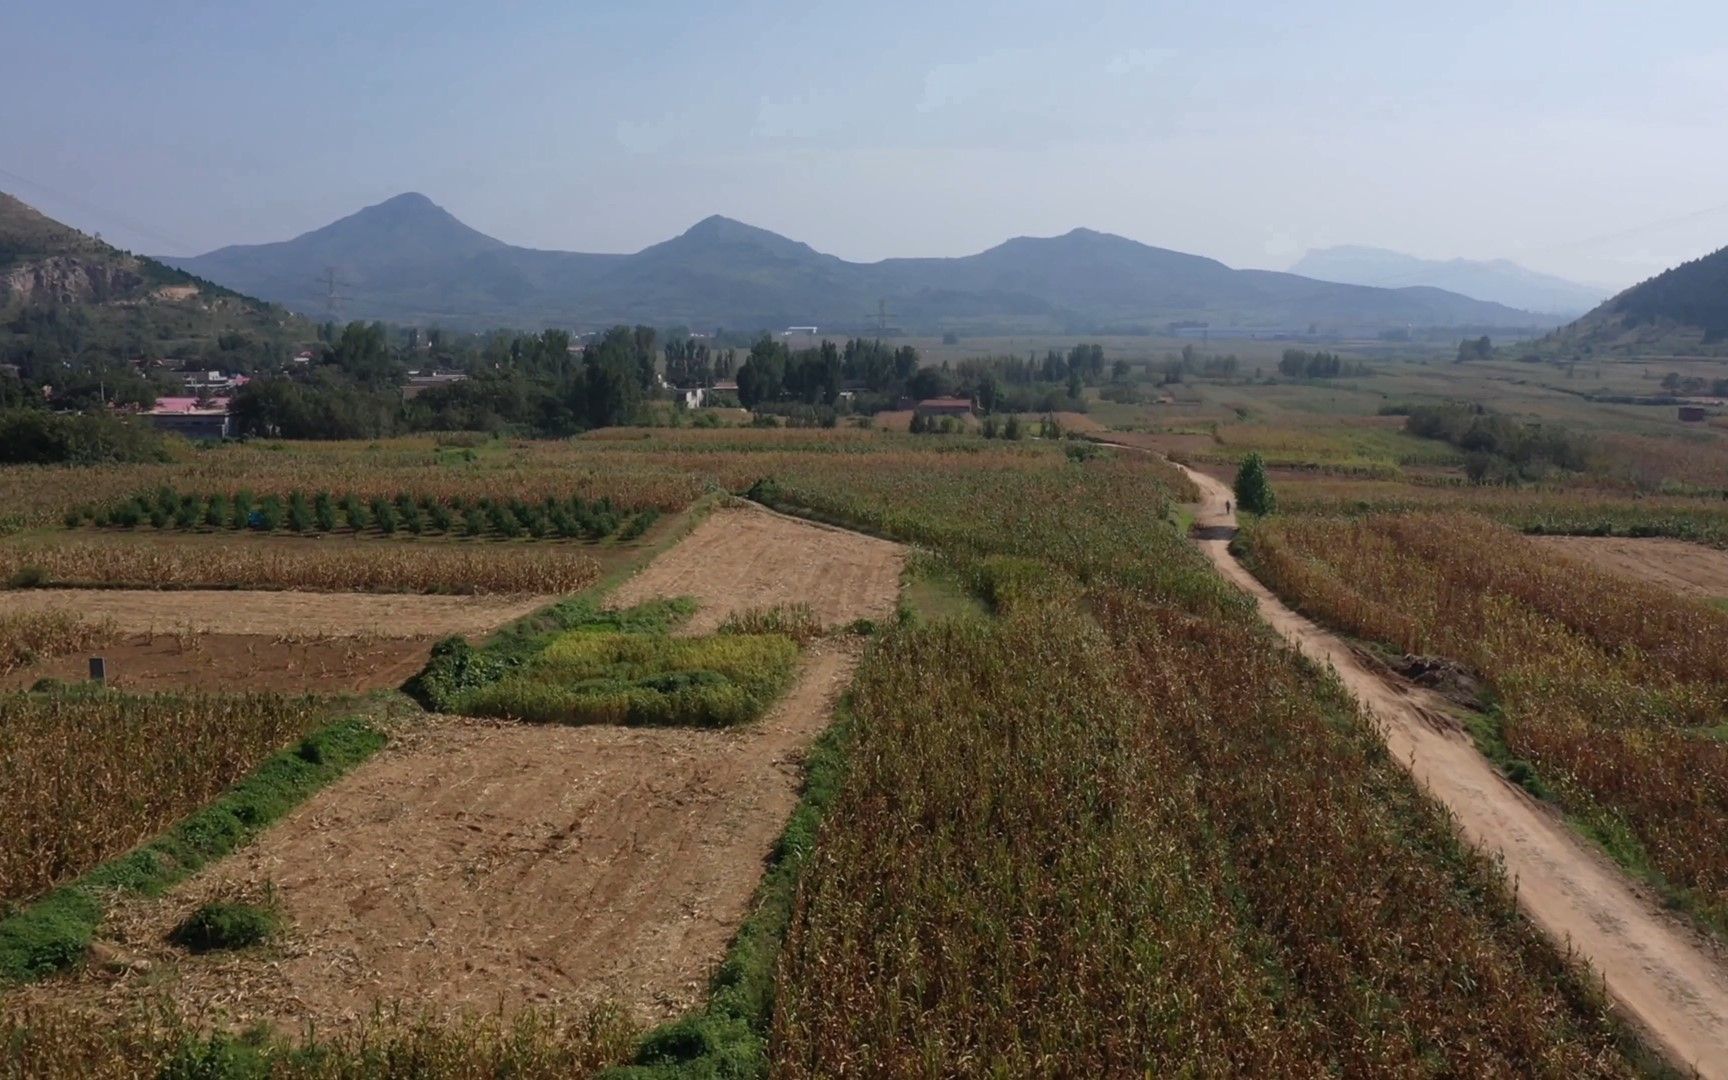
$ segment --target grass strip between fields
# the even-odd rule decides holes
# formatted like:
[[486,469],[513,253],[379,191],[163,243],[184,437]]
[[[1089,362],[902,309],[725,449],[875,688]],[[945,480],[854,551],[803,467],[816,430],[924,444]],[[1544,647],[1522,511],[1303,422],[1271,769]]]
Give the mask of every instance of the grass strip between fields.
[[156,839],[79,877],[0,921],[0,986],[35,980],[73,966],[84,957],[114,893],[158,894],[192,875],[198,869],[240,847],[320,789],[362,763],[385,745],[386,738],[369,715],[341,719],[307,736],[297,745],[276,754],[204,809],[197,811]]

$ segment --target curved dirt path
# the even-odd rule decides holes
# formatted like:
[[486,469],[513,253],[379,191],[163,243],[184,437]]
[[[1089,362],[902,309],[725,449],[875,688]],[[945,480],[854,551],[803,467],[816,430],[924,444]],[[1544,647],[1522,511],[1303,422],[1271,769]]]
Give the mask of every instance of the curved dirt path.
[[1559,818],[1500,776],[1446,716],[1448,702],[1428,690],[1381,676],[1365,665],[1345,641],[1290,609],[1257,580],[1228,550],[1236,519],[1224,510],[1232,492],[1217,478],[1183,467],[1203,493],[1194,529],[1200,547],[1223,576],[1254,598],[1262,617],[1289,643],[1313,660],[1330,668],[1379,723],[1390,752],[1436,797],[1450,809],[1471,844],[1502,859],[1523,910],[1551,939],[1575,949],[1604,980],[1609,994],[1655,1045],[1707,1078],[1728,1077],[1728,973],[1719,951],[1640,894],[1608,859],[1581,840]]

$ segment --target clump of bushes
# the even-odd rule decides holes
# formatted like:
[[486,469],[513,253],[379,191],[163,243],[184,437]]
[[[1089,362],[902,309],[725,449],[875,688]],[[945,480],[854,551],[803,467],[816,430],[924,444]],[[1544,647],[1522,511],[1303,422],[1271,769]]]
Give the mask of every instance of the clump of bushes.
[[187,916],[169,935],[173,943],[193,952],[242,949],[262,944],[281,931],[283,920],[280,911],[272,899],[261,904],[220,900],[203,904]]

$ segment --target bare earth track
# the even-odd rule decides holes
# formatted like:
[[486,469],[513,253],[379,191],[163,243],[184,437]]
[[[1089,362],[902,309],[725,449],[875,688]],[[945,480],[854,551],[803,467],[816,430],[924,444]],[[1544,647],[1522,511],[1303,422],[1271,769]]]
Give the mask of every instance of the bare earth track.
[[701,605],[683,632],[697,634],[713,632],[732,614],[748,610],[806,603],[825,627],[842,626],[860,618],[883,619],[893,614],[905,549],[890,542],[777,514],[757,507],[720,509],[708,517],[684,540],[610,594],[608,605],[624,608],[654,597],[691,596]]
[[1377,674],[1341,639],[1288,608],[1235,559],[1227,547],[1236,521],[1224,511],[1229,487],[1205,473],[1187,470],[1205,496],[1195,523],[1200,546],[1222,574],[1254,599],[1263,618],[1292,645],[1315,662],[1328,666],[1378,721],[1391,754],[1450,809],[1465,837],[1478,848],[1499,855],[1524,911],[1551,939],[1573,948],[1603,979],[1611,997],[1660,1049],[1709,1078],[1728,1077],[1728,969],[1719,950],[1639,893],[1607,858],[1576,836],[1561,819],[1496,773],[1463,732],[1444,720],[1449,703],[1430,691]]
[[1532,543],[1561,555],[1590,563],[1599,569],[1664,586],[1682,594],[1704,599],[1728,598],[1728,552],[1671,538],[1632,538],[1565,536],[1529,537]]

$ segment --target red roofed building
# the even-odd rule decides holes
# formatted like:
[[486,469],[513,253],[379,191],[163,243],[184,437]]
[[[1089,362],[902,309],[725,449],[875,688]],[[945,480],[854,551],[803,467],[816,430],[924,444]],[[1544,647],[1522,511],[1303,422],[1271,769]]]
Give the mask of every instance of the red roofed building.
[[921,416],[944,416],[967,417],[973,415],[973,402],[968,398],[947,397],[926,399],[916,403],[915,412]]
[[154,407],[142,414],[157,430],[177,433],[190,438],[221,439],[232,436],[232,418],[230,412],[230,399],[226,397],[204,398],[185,396],[157,397]]

